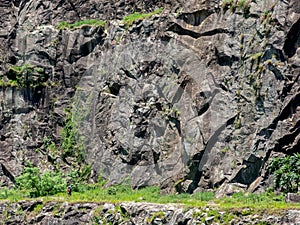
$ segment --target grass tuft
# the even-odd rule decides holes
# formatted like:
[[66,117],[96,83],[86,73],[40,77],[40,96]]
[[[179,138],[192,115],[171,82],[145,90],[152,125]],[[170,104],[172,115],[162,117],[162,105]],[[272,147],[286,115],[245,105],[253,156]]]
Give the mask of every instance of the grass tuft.
[[136,12],[132,14],[128,15],[123,18],[123,21],[126,27],[127,28],[131,26],[132,26],[132,24],[136,21],[146,19],[154,15],[161,13],[163,10],[163,8],[160,8],[152,12],[148,13],[138,13]]
[[64,21],[59,23],[56,27],[56,29],[61,30],[68,29],[73,30],[78,29],[84,26],[97,27],[104,27],[106,23],[107,22],[103,20],[89,19],[87,20],[80,21],[73,23],[69,23]]

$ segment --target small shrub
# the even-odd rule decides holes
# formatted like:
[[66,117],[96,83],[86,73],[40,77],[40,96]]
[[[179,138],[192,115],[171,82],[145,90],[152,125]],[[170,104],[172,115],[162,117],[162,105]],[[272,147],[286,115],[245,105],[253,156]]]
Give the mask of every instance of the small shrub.
[[295,154],[291,156],[279,157],[273,158],[270,163],[269,168],[269,172],[274,175],[274,188],[279,190],[285,193],[290,192],[297,192],[299,191],[300,183],[300,153],[295,153]]
[[16,188],[30,191],[30,196],[32,197],[36,197],[49,195],[53,195],[60,192],[64,192],[66,185],[66,181],[62,178],[62,174],[60,172],[48,171],[42,173],[38,167],[34,167],[30,162],[28,162],[22,173],[19,177],[16,178]]
[[15,86],[20,88],[25,87],[29,87],[33,88],[38,87],[42,87],[46,86],[46,82],[48,78],[45,73],[44,69],[43,68],[34,66],[27,63],[21,66],[11,66],[5,74],[7,78],[8,79],[6,83],[2,83],[7,86],[15,87]]

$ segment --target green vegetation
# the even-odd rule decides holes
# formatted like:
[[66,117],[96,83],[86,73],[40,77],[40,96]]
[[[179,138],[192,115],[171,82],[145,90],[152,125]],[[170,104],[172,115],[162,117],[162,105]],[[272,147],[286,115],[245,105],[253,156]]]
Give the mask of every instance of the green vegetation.
[[215,196],[214,193],[215,192],[197,192],[193,194],[192,197],[194,199],[200,201],[208,201],[213,200]]
[[268,192],[259,194],[251,193],[246,193],[238,192],[240,193],[236,193],[231,197],[224,197],[219,199],[215,199],[214,201],[215,203],[220,205],[222,209],[229,209],[227,210],[236,209],[241,209],[246,208],[254,210],[263,210],[282,209],[292,207],[295,205],[290,205],[285,203],[284,199],[284,195],[278,195],[273,192]]
[[[16,197],[10,199],[16,199],[26,197],[35,197],[55,195],[55,194],[64,192],[66,191],[67,183],[71,184],[73,191],[78,192],[84,192],[89,189],[89,187],[86,182],[91,174],[91,168],[88,164],[79,169],[71,171],[69,174],[65,175],[58,171],[48,171],[42,172],[39,168],[34,166],[28,161],[21,175],[15,179],[16,184],[14,190],[3,189],[0,193],[0,198],[5,199],[12,195]],[[15,191],[17,190],[20,192],[19,195],[15,196],[16,195]]]
[[36,197],[56,194],[65,190],[66,184],[65,179],[62,178],[62,174],[59,172],[50,171],[46,171],[42,173],[38,167],[34,167],[30,162],[27,162],[27,166],[24,169],[24,170],[20,176],[16,178],[16,188],[22,190],[26,190],[29,192],[29,196],[32,197]]
[[[213,192],[200,192],[192,195],[184,193],[180,194],[175,194],[161,195],[159,187],[147,187],[137,190],[132,189],[129,185],[117,185],[107,188],[103,188],[103,184],[97,183],[92,185],[82,184],[80,189],[73,189],[73,192],[71,196],[67,196],[65,179],[61,177],[61,181],[54,178],[50,181],[43,178],[43,174],[36,175],[36,171],[30,173],[26,170],[26,174],[33,174],[32,178],[27,177],[28,181],[18,179],[18,183],[23,185],[18,185],[18,189],[7,190],[9,189],[0,190],[0,199],[8,199],[12,201],[16,201],[30,197],[29,193],[33,191],[36,195],[32,194],[31,197],[38,196],[39,192],[48,195],[42,199],[45,201],[53,201],[84,202],[106,202],[117,203],[129,201],[142,202],[148,202],[165,204],[168,203],[174,203],[183,204],[187,207],[199,207],[207,205],[213,206],[214,208],[224,210],[237,210],[243,214],[267,210],[276,210],[292,208],[300,209],[300,205],[298,204],[285,203],[283,195],[277,195],[272,192],[259,194],[243,193],[237,193],[230,197],[225,197],[216,199]],[[53,192],[45,189],[52,185],[46,185],[46,187],[42,187],[31,182],[32,180],[36,180],[39,185],[41,181],[52,183],[52,180],[56,180],[54,186],[60,186],[60,188],[54,187],[55,190],[60,190],[58,194],[52,195]],[[252,211],[240,211],[247,208]],[[54,177],[58,177],[56,173],[53,173]],[[26,187],[26,189],[19,189],[22,187]],[[25,177],[24,172],[21,176]]]
[[237,5],[236,7],[236,3],[235,0],[223,0],[222,3],[222,8],[226,10],[229,8],[231,12],[235,12]]
[[3,74],[0,74],[0,87],[5,85],[5,83],[3,79]]
[[[89,95],[87,99],[86,98],[83,104],[80,100],[74,100],[73,98],[74,103],[69,107],[64,109],[65,119],[62,124],[61,135],[59,140],[53,137],[49,136],[45,136],[43,139],[43,146],[38,150],[42,152],[47,154],[49,160],[55,168],[59,169],[60,164],[56,163],[56,159],[60,158],[64,161],[72,165],[71,168],[74,172],[68,171],[73,174],[71,180],[76,177],[81,181],[83,180],[87,181],[91,172],[91,167],[86,163],[85,156],[86,158],[85,140],[86,142],[85,134],[82,133],[81,128],[84,124],[83,123],[89,115],[91,109],[84,104],[90,105],[89,104],[92,99],[93,95]],[[80,92],[79,90],[74,98],[80,99]],[[54,105],[54,102],[51,103]]]
[[239,9],[243,9],[246,4],[247,4],[247,0],[239,0],[237,3],[238,10]]
[[228,8],[234,4],[234,0],[223,0],[221,4],[222,8],[226,9],[227,8]]
[[150,217],[152,218],[146,218],[146,222],[150,224],[153,224],[156,218],[162,219],[160,220],[164,223],[166,223],[166,216],[164,212],[160,211],[157,212],[156,212]]
[[6,187],[2,188],[0,188],[0,200],[3,199],[5,199],[14,202],[21,200],[28,197],[29,195],[28,191],[26,190],[21,190],[16,188],[12,189],[9,189]]
[[52,137],[48,136],[44,137],[43,142],[43,147],[36,150],[46,152],[48,159],[48,161],[52,163],[53,167],[59,170],[60,165],[56,163],[56,159],[59,158],[72,164],[71,171],[69,169],[68,180],[69,182],[79,188],[79,183],[84,183],[88,181],[91,173],[91,166],[85,162],[85,158],[84,137],[79,134],[79,124],[72,111],[69,108],[65,110],[66,117],[62,129],[61,134],[61,138],[59,143],[55,143],[55,141]]
[[86,95],[85,91],[81,91],[78,87],[76,93],[73,99],[73,103],[71,107],[64,109],[66,117],[64,122],[63,127],[61,134],[61,139],[59,148],[60,150],[62,159],[65,160],[69,158],[76,161],[73,161],[73,167],[77,162],[77,166],[81,167],[85,165],[86,150],[85,148],[87,139],[87,134],[82,133],[82,128],[86,124],[83,122],[88,119],[91,113],[91,109],[90,107],[93,102],[94,98],[95,97],[93,93],[89,93]]
[[87,188],[87,183],[91,173],[91,166],[89,165],[83,165],[82,167],[75,169],[68,174],[67,177],[67,182],[71,184],[72,186],[72,190],[78,192],[84,192]]
[[230,151],[230,150],[229,146],[225,146],[222,150],[221,148],[221,153],[225,153],[224,154]]
[[72,157],[76,158],[78,163],[80,164],[84,162],[85,152],[84,150],[82,137],[79,134],[79,129],[75,119],[73,115],[72,110],[66,110],[66,118],[64,126],[62,132],[62,138],[61,149],[63,150],[62,155],[63,160],[67,157]]
[[235,119],[234,124],[234,128],[236,129],[240,129],[242,126],[242,122],[240,114],[239,113]]
[[[44,137],[43,141],[44,147],[47,152],[48,158],[52,160],[49,161],[53,161],[55,157],[56,158],[59,154],[59,151],[51,137]],[[37,149],[37,151],[40,151],[40,149]]]
[[227,10],[229,7],[230,11],[234,13],[237,10],[235,9],[242,10],[243,14],[244,17],[248,17],[248,16],[250,13],[250,1],[248,0],[237,0],[239,1],[233,0],[223,0],[221,4],[222,8],[226,10]]
[[290,192],[298,192],[300,187],[300,153],[295,153],[295,154],[291,156],[279,157],[273,158],[273,159],[270,164],[269,168],[269,172],[274,175],[274,188],[278,189],[283,192],[285,193]]
[[127,28],[131,26],[135,21],[146,19],[154,15],[161,13],[163,10],[163,8],[160,8],[152,12],[148,13],[136,13],[138,12],[125,16],[123,19],[123,21],[125,25]]
[[[86,162],[85,158],[86,154],[84,144],[85,138],[80,132],[81,121],[84,121],[85,117],[88,116],[89,108],[81,106],[78,102],[73,111],[73,107],[66,108],[64,111],[65,115],[65,119],[61,131],[61,138],[58,140],[50,136],[45,136],[43,139],[43,145],[37,150],[47,154],[48,160],[57,171],[61,170],[61,163],[58,162],[57,159],[61,159],[71,165],[67,170],[64,170],[65,174],[62,178],[66,179],[67,183],[72,185],[74,191],[81,191],[85,190],[91,174],[92,169],[90,165]],[[85,102],[89,101],[89,98]],[[88,97],[91,98],[92,96]]]
[[[41,170],[28,162],[21,175],[15,179],[16,183],[15,188],[11,189],[6,188],[0,189],[0,199],[7,199],[14,202],[25,198],[34,198],[42,196],[45,201],[53,200],[62,201],[68,200],[70,202],[109,202],[116,203],[130,201],[140,202],[167,203],[177,203],[186,205],[188,207],[199,207],[207,205],[214,205],[215,209],[228,210],[230,211],[235,210],[239,213],[245,214],[263,210],[274,210],[292,208],[300,208],[299,204],[284,203],[284,195],[278,195],[270,190],[265,193],[258,194],[246,193],[237,193],[230,197],[225,197],[216,199],[213,192],[197,192],[191,195],[186,193],[176,194],[161,195],[158,187],[153,186],[140,189],[132,189],[128,181],[121,185],[114,185],[104,189],[106,181],[100,174],[96,184],[88,184],[87,181],[91,172],[91,167],[86,165],[74,170],[67,174],[63,174],[57,171],[49,171],[41,172]],[[275,173],[275,183],[284,191],[298,190],[299,183],[300,153],[296,155],[273,159],[270,166],[270,171]],[[72,184],[73,192],[71,196],[67,196],[66,189],[67,183]],[[230,215],[227,217],[215,217],[221,221],[226,221],[232,219],[236,214]],[[148,220],[153,220],[158,217],[163,220],[162,215],[156,215]],[[243,210],[247,207],[248,211]]]
[[73,30],[78,29],[84,26],[97,27],[104,27],[106,23],[106,21],[102,20],[91,19],[87,20],[80,21],[73,23],[69,23],[64,21],[59,23],[56,27],[56,29],[62,30],[67,29]]
[[7,80],[5,83],[2,75],[0,83],[5,86],[17,87],[21,88],[26,87],[36,88],[34,87],[42,87],[46,86],[47,77],[45,73],[43,68],[34,66],[26,63],[27,64],[25,64],[21,66],[13,66],[9,67],[9,68],[5,74],[6,78],[7,76]]
[[263,52],[258,52],[258,53],[250,55],[250,59],[254,61],[256,61],[260,60],[263,54]]
[[36,215],[40,213],[43,207],[43,205],[44,204],[40,203],[36,205],[33,210],[34,215]]

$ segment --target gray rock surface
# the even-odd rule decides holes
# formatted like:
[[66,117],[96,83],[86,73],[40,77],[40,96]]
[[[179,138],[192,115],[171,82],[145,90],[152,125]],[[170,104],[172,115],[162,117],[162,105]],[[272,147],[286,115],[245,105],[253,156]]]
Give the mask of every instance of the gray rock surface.
[[300,214],[299,210],[284,210],[275,214],[264,212],[256,214],[250,214],[246,211],[250,209],[241,210],[221,211],[208,206],[200,208],[186,208],[182,205],[168,204],[164,205],[149,203],[133,203],[131,202],[118,204],[82,203],[74,203],[50,202],[44,203],[41,201],[24,201],[11,204],[0,202],[0,218],[3,224],[94,224],[125,224],[129,225],[140,224],[167,224],[171,225],[180,224],[185,224],[189,225],[196,224],[238,224],[242,225],[251,224],[265,224],[280,225],[291,224],[300,225]]
[[[73,148],[84,145],[84,162],[92,166],[91,180],[96,181],[99,174],[108,180],[108,185],[129,179],[133,188],[157,184],[166,192],[184,191],[189,192],[220,188],[229,194],[233,192],[235,184],[243,190],[257,191],[271,183],[266,168],[274,154],[291,154],[299,151],[299,43],[300,6],[298,0],[282,1],[247,1],[248,7],[230,7],[217,0],[195,1],[91,1],[72,0],[68,1],[47,1],[20,0],[16,1],[0,1],[0,77],[1,81],[0,104],[0,173],[1,185],[10,186],[21,172],[28,159],[43,169],[52,169],[57,164],[66,172],[79,167],[83,162],[78,162],[79,154],[64,155],[62,131],[68,114],[66,109],[71,109],[78,142]],[[12,67],[27,65],[43,69],[30,78],[35,85],[19,87],[7,83],[12,79]],[[105,27],[82,26],[76,29],[59,30],[56,26],[63,21],[71,23],[87,19],[107,20]],[[160,7],[164,7],[163,13],[136,21],[128,28],[121,19],[132,12],[151,12]],[[53,142],[58,151],[52,151],[48,144]]]
[[300,201],[300,195],[295,193],[287,193],[285,197],[285,201],[288,202],[294,202],[299,203]]

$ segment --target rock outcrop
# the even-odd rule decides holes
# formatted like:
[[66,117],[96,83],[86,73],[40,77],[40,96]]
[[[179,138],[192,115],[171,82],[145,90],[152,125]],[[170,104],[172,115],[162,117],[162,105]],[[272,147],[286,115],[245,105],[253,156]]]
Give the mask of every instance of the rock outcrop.
[[16,203],[0,203],[0,218],[3,224],[94,224],[122,224],[126,225],[141,224],[168,224],[172,225],[179,224],[185,224],[187,225],[194,224],[268,224],[277,225],[300,224],[300,214],[299,210],[286,210],[273,214],[269,212],[254,213],[249,209],[225,211],[215,209],[209,206],[200,208],[186,208],[180,205],[170,204],[165,205],[145,203],[131,203],[111,204],[107,203],[103,204],[95,203],[75,203],[71,204],[66,202],[50,202],[44,203],[41,201],[24,201]]
[[[265,168],[273,154],[292,154],[299,151],[300,98],[299,87],[299,43],[300,6],[298,0],[281,1],[277,0],[220,1],[216,0],[196,1],[191,0],[185,1],[80,1],[17,0],[0,2],[0,81],[1,85],[0,102],[0,174],[2,185],[12,185],[16,176],[20,174],[27,160],[44,169],[50,169],[57,165],[66,172],[87,162],[92,168],[91,180],[96,181],[99,174],[108,180],[108,184],[119,183],[129,178],[134,188],[150,185],[158,185],[167,192],[191,192],[218,188],[224,193],[231,193],[239,189],[254,191],[272,185]],[[68,27],[57,27],[62,22],[74,23],[92,19],[107,21],[104,25],[88,25],[83,22],[80,26]],[[145,13],[141,18],[126,22],[123,17],[133,13]],[[64,130],[71,121],[72,137],[66,137]],[[68,150],[64,144],[65,138],[73,138]],[[163,11],[146,15],[161,7]]]

